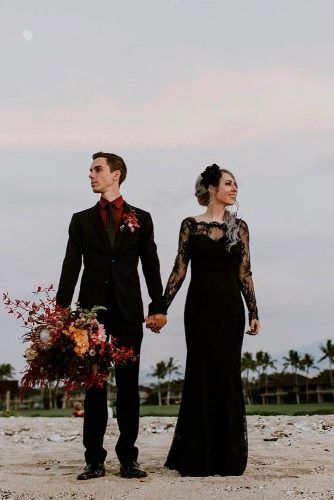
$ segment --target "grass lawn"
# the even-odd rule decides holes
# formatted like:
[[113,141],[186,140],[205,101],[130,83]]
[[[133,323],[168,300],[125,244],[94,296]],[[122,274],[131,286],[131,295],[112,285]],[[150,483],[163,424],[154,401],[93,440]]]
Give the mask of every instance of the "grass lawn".
[[[246,406],[247,415],[301,415],[324,414],[334,414],[334,403],[324,403],[322,404],[303,404],[299,405],[295,404],[285,404],[279,405],[275,404],[261,405],[252,405]],[[177,416],[179,408],[178,405],[163,406],[143,405],[141,408],[141,416]]]
[[[45,410],[41,409],[29,410],[19,410],[15,412],[15,416],[45,417],[67,417],[72,415],[73,409],[67,408],[69,409],[63,409]],[[154,405],[144,405],[140,407],[141,412],[141,416],[177,416],[179,408],[179,405],[160,406]],[[115,415],[115,408],[113,408],[114,412]]]
[[[323,403],[321,404],[303,404],[299,405],[295,404],[286,404],[278,405],[274,404],[262,405],[250,405],[246,407],[247,413],[249,415],[287,415],[291,416],[295,415],[334,414],[334,403]],[[177,416],[179,408],[178,405],[161,406],[153,405],[143,405],[141,408],[141,416]],[[18,410],[16,413],[17,416],[28,416],[35,417],[39,416],[50,417],[72,416],[72,409],[45,410],[37,409],[35,410]]]
[[334,414],[334,403],[316,403],[312,404],[284,404],[252,405],[246,406],[247,415],[287,415],[291,416],[300,415],[309,415],[330,414]]

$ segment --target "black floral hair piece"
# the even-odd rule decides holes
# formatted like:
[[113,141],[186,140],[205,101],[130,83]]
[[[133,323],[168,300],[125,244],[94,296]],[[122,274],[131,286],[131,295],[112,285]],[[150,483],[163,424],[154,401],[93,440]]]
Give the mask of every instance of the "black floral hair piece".
[[201,183],[207,190],[210,185],[216,187],[218,187],[220,181],[221,175],[221,171],[220,167],[216,164],[212,164],[211,166],[206,167],[205,171],[201,173]]

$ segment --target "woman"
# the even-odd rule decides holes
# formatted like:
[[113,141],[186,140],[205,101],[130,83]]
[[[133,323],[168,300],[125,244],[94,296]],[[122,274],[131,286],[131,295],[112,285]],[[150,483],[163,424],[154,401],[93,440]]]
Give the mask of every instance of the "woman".
[[227,208],[236,204],[238,186],[232,173],[213,164],[197,178],[195,194],[200,205],[207,206],[206,212],[196,217],[187,217],[181,224],[178,253],[165,290],[165,298],[168,308],[185,278],[188,264],[191,259],[192,274],[187,296],[184,315],[187,350],[186,371],[182,399],[173,442],[165,466],[177,470],[183,475],[191,476],[228,475],[240,475],[244,472],[247,461],[247,434],[244,399],[241,378],[241,352],[245,323],[245,315],[241,293],[248,307],[250,329],[247,333],[254,335],[259,334],[260,326],[250,264],[248,225]]

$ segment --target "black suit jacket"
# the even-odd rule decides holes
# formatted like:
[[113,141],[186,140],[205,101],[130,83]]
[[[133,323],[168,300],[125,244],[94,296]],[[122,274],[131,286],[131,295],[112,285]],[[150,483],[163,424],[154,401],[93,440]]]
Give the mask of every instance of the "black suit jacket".
[[84,268],[81,281],[78,301],[83,308],[90,308],[96,305],[107,306],[111,286],[124,319],[133,322],[140,322],[144,320],[143,308],[138,271],[138,262],[140,258],[149,294],[152,301],[149,306],[149,314],[160,313],[166,313],[166,309],[162,295],[163,292],[160,273],[160,266],[154,236],[152,219],[149,213],[138,208],[132,207],[125,202],[123,207],[124,213],[128,213],[133,208],[136,213],[140,227],[133,232],[126,225],[118,231],[112,251],[101,217],[98,203],[92,208],[73,214],[69,228],[69,237],[56,298],[56,303],[63,307],[70,306],[83,261]]

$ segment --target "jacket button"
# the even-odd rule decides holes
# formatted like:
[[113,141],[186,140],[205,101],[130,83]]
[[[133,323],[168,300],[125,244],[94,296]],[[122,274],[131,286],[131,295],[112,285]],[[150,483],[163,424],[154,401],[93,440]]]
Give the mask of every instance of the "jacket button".
[[112,263],[115,263],[115,259],[112,259]]

